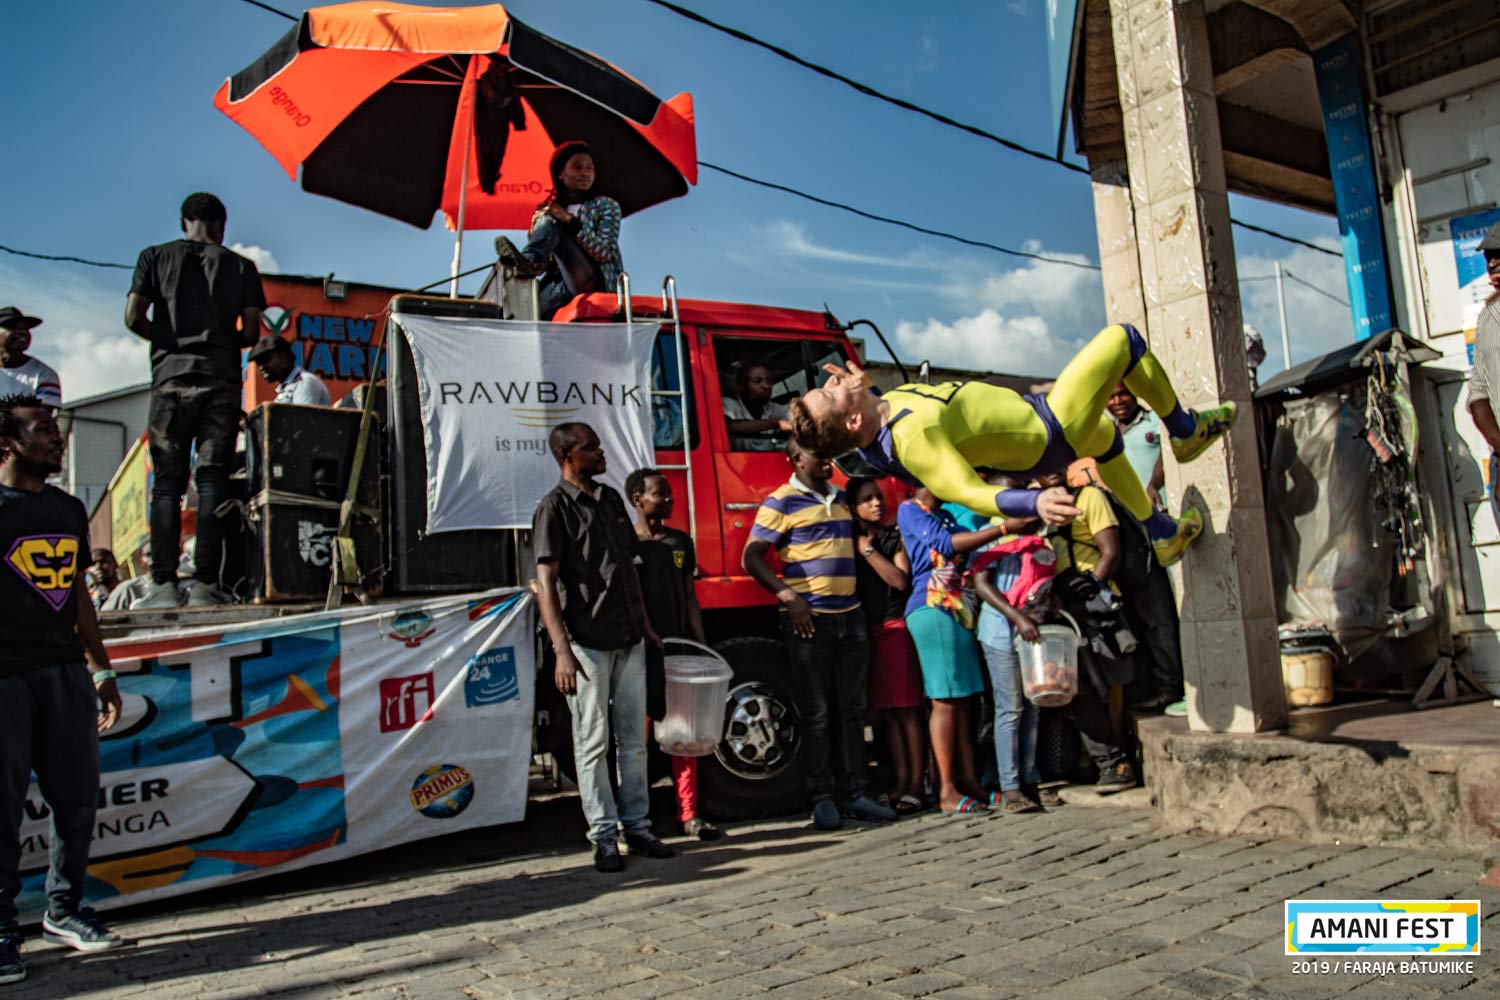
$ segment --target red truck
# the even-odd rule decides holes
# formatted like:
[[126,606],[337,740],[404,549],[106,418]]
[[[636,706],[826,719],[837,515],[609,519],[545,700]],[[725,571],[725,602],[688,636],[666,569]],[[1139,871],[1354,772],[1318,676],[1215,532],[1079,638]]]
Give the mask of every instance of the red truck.
[[[694,535],[698,558],[697,592],[708,640],[733,666],[724,738],[713,757],[700,765],[700,794],[706,816],[733,819],[782,814],[804,805],[796,687],[780,633],[776,601],[743,570],[740,557],[761,500],[786,482],[791,470],[783,449],[739,450],[731,441],[724,414],[724,399],[735,394],[738,369],[752,363],[766,365],[774,382],[773,399],[785,403],[824,379],[823,365],[859,359],[845,325],[826,312],[695,299],[676,299],[674,282],[668,277],[660,297],[632,296],[626,293],[580,296],[554,316],[556,322],[617,321],[622,318],[661,320],[653,365],[654,433],[657,465],[671,481],[677,502],[671,524]],[[507,318],[530,313],[525,283],[490,282],[480,296],[498,302]],[[538,745],[569,762],[572,747],[564,727],[543,724],[538,731]],[[538,684],[538,713],[548,720],[568,719],[561,699],[547,680]],[[861,472],[853,455],[835,462],[838,483]],[[887,481],[888,492],[905,489]]]

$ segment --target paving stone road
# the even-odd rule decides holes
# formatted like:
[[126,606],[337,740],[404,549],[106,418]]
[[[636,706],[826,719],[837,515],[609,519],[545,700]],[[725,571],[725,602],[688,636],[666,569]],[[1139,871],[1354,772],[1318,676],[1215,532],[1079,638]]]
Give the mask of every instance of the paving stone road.
[[672,862],[629,858],[624,876],[596,875],[583,848],[576,800],[563,797],[535,805],[525,825],[461,834],[258,883],[115,913],[112,923],[134,943],[123,952],[85,957],[29,940],[30,979],[0,992],[5,999],[110,997],[146,1000],[226,1000],[261,996],[563,1000],[572,997],[665,998],[943,998],[949,1000],[1035,996],[1061,1000],[1369,997],[1500,997],[1500,956],[1479,955],[1472,975],[1295,975],[1282,945],[1282,902],[1288,898],[1480,898],[1488,932],[1500,932],[1500,892],[1478,889],[1476,860],[1395,850],[1169,834],[1145,808],[1072,805],[1040,815],[955,818],[932,814],[892,825],[819,833],[800,821],[736,826],[723,842],[692,845]]

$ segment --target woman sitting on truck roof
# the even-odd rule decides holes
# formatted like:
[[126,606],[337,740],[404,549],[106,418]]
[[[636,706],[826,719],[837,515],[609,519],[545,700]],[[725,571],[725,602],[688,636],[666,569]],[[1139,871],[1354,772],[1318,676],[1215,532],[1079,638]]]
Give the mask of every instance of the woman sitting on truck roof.
[[540,319],[548,319],[577,295],[593,292],[614,292],[623,267],[618,241],[622,214],[618,201],[605,195],[590,196],[595,184],[595,164],[590,147],[583,141],[569,141],[556,146],[548,165],[554,189],[535,211],[526,247],[517,252],[507,239],[496,240],[501,259],[515,264],[520,257],[535,267],[544,268],[539,280]]

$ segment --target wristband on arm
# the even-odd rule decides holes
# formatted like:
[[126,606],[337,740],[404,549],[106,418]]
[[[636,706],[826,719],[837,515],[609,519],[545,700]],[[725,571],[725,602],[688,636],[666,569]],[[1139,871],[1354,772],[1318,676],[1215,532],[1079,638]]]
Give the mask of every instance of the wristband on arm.
[[116,671],[111,668],[91,673],[92,680],[96,688],[106,682],[114,679],[118,676]]

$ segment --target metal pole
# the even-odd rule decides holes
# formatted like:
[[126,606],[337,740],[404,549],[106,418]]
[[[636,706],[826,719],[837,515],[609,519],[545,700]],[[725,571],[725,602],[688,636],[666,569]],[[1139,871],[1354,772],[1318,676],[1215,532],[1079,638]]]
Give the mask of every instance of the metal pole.
[[460,191],[454,252],[451,265],[450,298],[454,299],[458,298],[458,276],[461,271],[462,238],[464,234],[469,157],[473,139],[472,126],[465,129],[465,140],[460,181]]
[[1275,272],[1282,344],[1283,348],[1285,367],[1288,371],[1291,367],[1291,360],[1289,334],[1284,289],[1284,273],[1282,265],[1279,261],[1275,263]]

